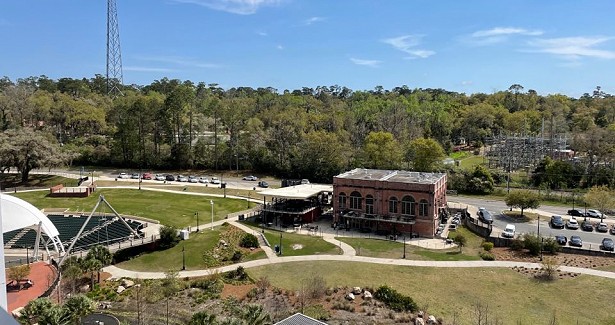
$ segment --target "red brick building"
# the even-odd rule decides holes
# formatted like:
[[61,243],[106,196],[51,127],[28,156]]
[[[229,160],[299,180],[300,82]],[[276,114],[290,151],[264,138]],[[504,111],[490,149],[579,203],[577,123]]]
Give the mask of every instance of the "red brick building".
[[434,237],[439,223],[439,216],[442,210],[446,208],[446,173],[425,173],[405,171],[365,169],[355,169],[333,177],[333,201],[334,221],[342,228],[350,228],[396,234],[400,233],[406,235],[414,234],[423,237]]

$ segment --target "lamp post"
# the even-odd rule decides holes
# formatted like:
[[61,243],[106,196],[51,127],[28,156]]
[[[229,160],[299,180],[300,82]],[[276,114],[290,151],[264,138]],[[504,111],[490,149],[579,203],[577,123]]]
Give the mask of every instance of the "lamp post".
[[210,200],[211,210],[211,230],[215,229],[214,228],[213,224],[214,222],[214,204],[213,200]]
[[279,250],[279,255],[282,255],[282,233],[280,233],[280,237]]
[[405,240],[406,242],[405,234],[403,237],[403,257],[401,258],[405,259],[406,257],[406,245]]
[[195,212],[196,220],[196,232],[199,232],[199,212],[197,212],[199,211]]
[[544,238],[541,238],[540,254],[540,261],[543,261],[543,250],[544,242]]
[[185,264],[185,246],[182,246],[182,270],[185,270],[186,269]]
[[27,245],[26,247],[27,261],[27,265],[30,265],[29,256],[29,249]]

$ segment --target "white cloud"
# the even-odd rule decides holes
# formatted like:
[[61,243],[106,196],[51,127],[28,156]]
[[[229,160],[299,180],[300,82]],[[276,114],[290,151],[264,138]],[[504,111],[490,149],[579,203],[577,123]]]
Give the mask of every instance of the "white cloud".
[[383,61],[377,60],[370,60],[354,58],[350,58],[351,62],[357,65],[367,66],[372,67],[378,67],[382,62]]
[[280,0],[172,0],[179,3],[193,4],[209,8],[215,10],[223,11],[235,14],[246,15],[250,15],[256,13],[260,7],[270,5],[276,5],[282,1]]
[[463,86],[468,86],[473,84],[473,81],[469,81],[470,80],[466,81],[462,81],[461,84]]
[[317,22],[320,22],[326,20],[324,19],[326,18],[322,17],[314,16],[316,17],[311,17],[303,21],[303,24],[306,25],[311,25]]
[[530,30],[522,28],[510,27],[497,27],[487,30],[482,30],[474,32],[471,36],[475,38],[490,37],[504,36],[513,35],[538,36],[542,35],[544,31],[538,30]]
[[282,50],[285,48],[281,45],[277,45],[276,47],[278,50]]
[[552,54],[568,60],[577,60],[584,57],[607,59],[615,59],[615,51],[601,49],[595,48],[598,46],[613,39],[612,37],[596,36],[590,36],[586,37],[581,36],[577,37],[568,37],[544,39],[537,39],[529,41],[528,44],[536,49],[530,52],[538,52]]
[[132,66],[126,66],[122,68],[124,71],[143,72],[173,72],[178,70],[166,68],[152,67]]
[[416,48],[420,43],[423,36],[421,35],[405,35],[399,37],[384,39],[383,42],[392,46],[396,49],[406,53],[410,55],[407,59],[426,58],[435,54],[434,51]]
[[260,36],[266,37],[267,35],[268,37],[268,33],[260,31],[256,33]]
[[159,62],[177,65],[182,66],[186,66],[200,68],[210,68],[208,69],[222,68],[223,66],[219,64],[203,62],[197,61],[193,59],[175,56],[137,56],[135,59],[143,61]]

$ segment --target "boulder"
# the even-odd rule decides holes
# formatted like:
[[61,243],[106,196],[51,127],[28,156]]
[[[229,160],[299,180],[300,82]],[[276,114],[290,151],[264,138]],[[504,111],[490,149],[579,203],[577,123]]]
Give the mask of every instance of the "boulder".
[[438,322],[435,316],[431,315],[430,315],[427,320],[427,324],[430,325],[437,325],[438,323]]
[[122,285],[118,286],[116,293],[117,292],[119,294],[120,294],[127,289],[123,286]]
[[348,293],[346,296],[346,299],[351,301],[355,300],[355,295],[351,292],[352,293]]
[[424,314],[424,312],[423,311],[419,311],[417,315],[417,317],[422,318],[423,318]]
[[122,282],[122,287],[123,285],[126,289],[131,287],[134,286],[134,281],[127,279],[123,279]]
[[363,299],[366,300],[370,300],[374,297],[373,296],[370,291],[364,291],[363,294]]
[[417,325],[425,325],[425,323],[423,319],[424,318],[419,317],[418,316],[415,320],[414,324]]
[[356,295],[358,295],[362,293],[362,291],[360,287],[353,287],[352,293]]

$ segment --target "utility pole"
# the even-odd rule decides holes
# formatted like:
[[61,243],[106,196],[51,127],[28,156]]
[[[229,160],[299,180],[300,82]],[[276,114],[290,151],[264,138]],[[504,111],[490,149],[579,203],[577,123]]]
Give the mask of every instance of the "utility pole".
[[123,83],[123,76],[121,55],[119,31],[116,3],[116,0],[107,0],[107,32],[106,55],[106,70],[107,94],[113,98],[116,98],[122,94],[120,87]]

